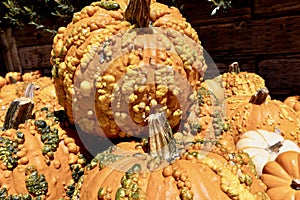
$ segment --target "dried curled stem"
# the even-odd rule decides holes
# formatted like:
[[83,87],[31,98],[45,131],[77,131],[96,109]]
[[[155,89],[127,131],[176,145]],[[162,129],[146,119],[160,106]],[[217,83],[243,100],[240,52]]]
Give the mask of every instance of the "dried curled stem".
[[166,116],[164,112],[160,112],[162,113],[157,113],[149,115],[147,119],[149,123],[149,136],[148,140],[149,148],[149,153],[152,159],[153,160],[150,160],[148,164],[148,168],[151,170],[159,166],[159,164],[163,162],[163,161],[172,162],[175,158],[179,156],[179,154],[176,148],[176,142],[172,132],[172,130],[167,120]]
[[253,104],[261,105],[261,104],[265,102],[269,94],[269,90],[266,88],[262,88],[258,90],[251,98],[249,102]]
[[24,121],[28,119],[31,117],[34,104],[33,100],[35,87],[33,84],[29,84],[26,89],[23,97],[16,99],[11,103],[6,113],[4,124],[4,128],[5,130],[13,128],[13,129],[17,129],[19,125],[20,124],[26,122]]
[[300,190],[300,180],[297,179],[293,179],[291,184],[290,187],[295,190]]
[[233,62],[233,63],[229,65],[229,72],[232,73],[239,73],[240,72],[240,68],[238,62]]
[[130,22],[130,23],[135,25],[137,29],[138,28],[145,27],[149,27],[150,11],[150,6],[151,0],[130,0],[129,5],[128,5],[124,16],[126,21]]

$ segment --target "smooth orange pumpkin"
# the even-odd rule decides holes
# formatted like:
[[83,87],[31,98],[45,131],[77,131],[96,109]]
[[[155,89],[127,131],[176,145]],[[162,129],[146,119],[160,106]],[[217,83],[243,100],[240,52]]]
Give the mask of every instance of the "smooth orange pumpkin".
[[300,114],[300,96],[296,96],[298,95],[294,96],[291,96],[285,99],[284,102],[286,104],[292,108],[299,114]]
[[267,163],[263,169],[263,173],[260,179],[266,184],[268,188],[267,193],[272,200],[300,200],[300,169],[299,171],[300,163],[300,152],[289,151],[281,154],[273,161]]

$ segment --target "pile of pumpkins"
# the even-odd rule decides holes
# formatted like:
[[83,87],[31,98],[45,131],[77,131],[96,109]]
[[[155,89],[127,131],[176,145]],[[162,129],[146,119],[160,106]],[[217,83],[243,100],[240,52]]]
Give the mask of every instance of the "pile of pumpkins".
[[[51,53],[52,77],[43,77],[39,72],[25,73],[8,73],[5,78],[0,77],[0,127],[4,127],[0,131],[0,199],[43,199],[64,200],[155,199],[237,199],[244,200],[259,199],[285,200],[300,199],[300,96],[289,97],[283,102],[271,99],[263,78],[254,73],[240,72],[238,63],[231,64],[228,72],[208,80],[204,80],[207,67],[200,41],[196,32],[180,13],[179,9],[149,0],[102,0],[85,7],[79,12],[74,14],[72,22],[66,27],[61,27],[53,41],[53,49]],[[85,144],[81,143],[77,133],[79,129],[87,135],[99,138],[99,146],[102,138],[108,138],[116,144],[95,155],[90,155]],[[32,116],[22,116],[24,100],[33,102]],[[17,127],[11,127],[12,122],[19,122]]]

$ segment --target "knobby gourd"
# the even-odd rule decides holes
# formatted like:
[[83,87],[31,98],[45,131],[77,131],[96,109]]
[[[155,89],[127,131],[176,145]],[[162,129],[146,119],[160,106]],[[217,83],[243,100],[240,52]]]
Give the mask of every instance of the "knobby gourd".
[[257,91],[259,89],[265,87],[265,82],[263,78],[258,75],[254,73],[241,71],[240,70],[239,63],[235,62],[229,66],[229,72],[223,74],[218,76],[219,77],[214,78],[214,81],[218,82],[223,88],[224,89],[225,97],[228,98],[232,96],[236,96],[251,95]]
[[235,141],[237,141],[241,134],[251,130],[263,129],[271,132],[278,128],[285,139],[289,139],[295,141],[298,145],[300,141],[300,124],[296,114],[290,107],[280,101],[276,100],[270,100],[269,92],[266,88],[262,88],[253,95],[249,97],[249,96],[242,97],[240,96],[229,98],[226,101],[226,116],[230,123],[231,128],[235,136]]
[[[130,117],[137,128],[147,125],[145,120],[152,110],[159,107],[165,111],[172,127],[179,124],[185,108],[180,108],[186,103],[179,103],[178,94],[185,101],[189,98],[188,93],[193,94],[192,90],[197,88],[207,67],[204,60],[202,48],[196,32],[175,7],[169,7],[163,4],[148,0],[136,1],[129,1],[117,0],[95,2],[74,14],[73,21],[66,27],[60,27],[53,41],[53,49],[51,53],[51,62],[53,66],[53,76],[57,94],[60,103],[65,109],[71,121],[74,122],[74,112],[76,116],[75,122],[85,132],[113,138],[141,135],[141,131],[118,127],[128,124]],[[117,124],[115,118],[119,119]],[[81,104],[77,102],[85,102]]]
[[57,118],[45,108],[35,112],[35,119],[29,119],[24,123],[19,125],[17,129],[0,130],[0,198],[4,200],[15,199],[48,199],[56,200],[61,198],[70,199],[74,191],[75,186],[78,181],[80,175],[83,171],[85,160],[80,152],[80,148],[75,143],[74,139],[69,137],[66,132],[61,128]]
[[56,94],[54,85],[51,78],[47,77],[42,77],[35,79],[31,79],[30,81],[26,81],[18,82],[14,84],[9,84],[0,89],[0,112],[1,114],[0,119],[0,123],[3,123],[5,119],[5,114],[11,102],[16,99],[24,96],[24,91],[25,93],[26,88],[29,84],[33,84],[34,86],[34,95],[33,99],[35,104],[33,109],[33,113],[34,112],[46,107],[48,110],[52,112],[57,111],[62,109],[62,106],[59,105]]
[[194,91],[195,100],[193,105],[188,110],[189,114],[187,120],[185,128],[190,130],[191,134],[196,134],[203,137],[215,137],[219,136],[230,129],[229,124],[225,117],[225,100],[224,91],[222,87],[214,80],[206,80],[200,84],[200,88]]
[[[164,154],[173,155],[175,150],[180,150],[180,154],[174,159],[166,163],[162,164],[158,158],[153,156],[153,149],[148,148],[152,146],[163,148],[170,145],[164,142],[165,137],[161,132],[157,132],[156,140],[148,140],[148,143],[132,142],[122,142],[97,155],[87,167],[79,185],[75,193],[74,199],[79,198],[83,200],[88,199],[152,199],[246,199],[270,199],[265,193],[266,186],[255,176],[255,168],[248,155],[242,152],[235,150],[234,146],[229,148],[220,144],[224,142],[214,144],[211,152],[203,151],[202,147],[205,143],[210,141],[201,140],[195,141],[193,137],[189,137],[185,141],[183,133],[175,133],[173,138],[177,138],[175,144],[179,148],[168,148]],[[225,144],[230,141],[224,141]],[[179,138],[184,140],[177,140]]]

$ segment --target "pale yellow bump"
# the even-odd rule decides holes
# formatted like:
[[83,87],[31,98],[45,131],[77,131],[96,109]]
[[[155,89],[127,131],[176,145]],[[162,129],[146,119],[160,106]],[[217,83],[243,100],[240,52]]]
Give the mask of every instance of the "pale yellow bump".
[[134,107],[133,105],[133,111],[136,113],[140,112],[139,107],[139,105],[135,105]]
[[82,95],[86,96],[90,96],[91,94],[92,85],[89,81],[85,80],[81,82],[80,85],[80,91]]
[[92,110],[88,110],[87,115],[89,116],[93,116],[94,112]]
[[157,105],[157,101],[155,99],[151,99],[150,103],[151,107],[155,107]]
[[130,103],[131,103],[135,102],[138,97],[137,95],[133,94],[131,94],[128,98]]
[[145,109],[146,114],[149,114],[150,112],[150,106],[146,106]]
[[181,116],[182,112],[180,109],[177,109],[177,110],[173,112],[173,117],[176,117]]
[[100,95],[104,95],[108,92],[106,90],[102,89],[98,89],[97,91]]
[[127,114],[127,113],[122,112],[120,116],[120,117],[122,120],[126,120],[128,115]]
[[140,102],[139,105],[140,110],[141,109],[145,109],[146,105],[144,102]]

